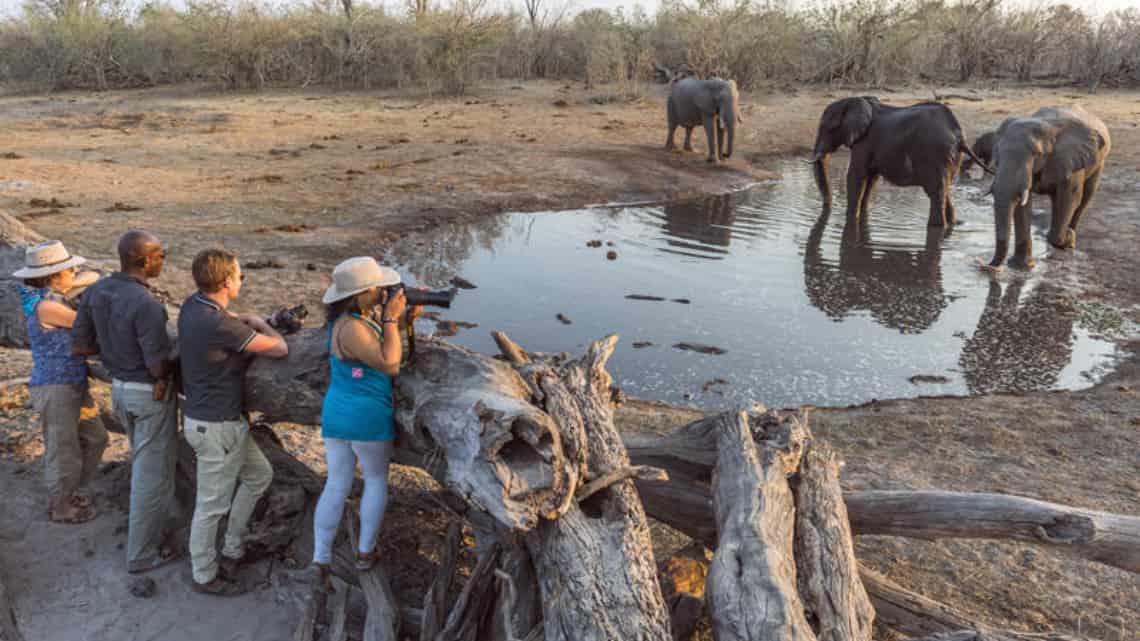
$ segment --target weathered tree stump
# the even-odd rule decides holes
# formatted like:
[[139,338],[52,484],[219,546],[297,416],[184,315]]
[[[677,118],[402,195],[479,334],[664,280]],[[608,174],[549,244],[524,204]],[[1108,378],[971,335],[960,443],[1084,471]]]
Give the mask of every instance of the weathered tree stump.
[[795,502],[786,477],[797,466],[804,433],[794,428],[785,430],[783,447],[758,446],[753,439],[750,412],[743,410],[720,415],[717,428],[719,454],[713,477],[713,498],[718,534],[718,545],[710,568],[706,592],[715,640],[720,641],[814,641],[815,637],[808,623],[798,595],[794,552]]
[[829,641],[870,641],[874,612],[860,581],[851,536],[838,479],[838,460],[828,447],[813,441],[804,416],[781,416],[754,406],[717,416],[717,424],[701,423],[700,430],[717,434],[717,456],[712,485],[718,540],[706,590],[716,639],[825,639]]

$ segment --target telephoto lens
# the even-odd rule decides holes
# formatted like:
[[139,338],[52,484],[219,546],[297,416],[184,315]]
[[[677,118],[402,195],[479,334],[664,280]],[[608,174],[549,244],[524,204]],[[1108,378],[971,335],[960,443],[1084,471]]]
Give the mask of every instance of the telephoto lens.
[[451,304],[456,292],[456,289],[446,290],[422,290],[409,288],[405,288],[406,299],[409,305],[427,305],[444,308],[450,308]]

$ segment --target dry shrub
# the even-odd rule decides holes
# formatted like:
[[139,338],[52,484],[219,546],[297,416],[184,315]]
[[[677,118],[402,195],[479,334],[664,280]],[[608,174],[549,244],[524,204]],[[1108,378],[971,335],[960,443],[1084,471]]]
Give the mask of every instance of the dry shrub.
[[524,0],[521,11],[494,9],[483,0],[408,0],[405,13],[392,14],[378,4],[356,4],[356,0],[287,0],[281,5],[264,0],[190,0],[182,7],[152,1],[133,11],[123,0],[30,0],[22,16],[0,24],[0,82],[64,89],[75,87],[102,89],[207,80],[229,87],[332,85],[338,87],[421,87],[433,92],[458,95],[491,78],[577,79],[589,85],[614,85],[610,95],[638,96],[655,62],[673,69],[685,64],[700,74],[734,78],[743,89],[770,82],[845,83],[876,87],[897,82],[945,83],[982,79],[1069,82],[1091,89],[1140,83],[1140,10],[1127,8],[1097,18],[1065,4],[1048,7],[1013,5],[1006,0],[854,0],[817,4],[767,3],[739,0],[666,0],[655,16],[598,9],[570,13],[570,0]]

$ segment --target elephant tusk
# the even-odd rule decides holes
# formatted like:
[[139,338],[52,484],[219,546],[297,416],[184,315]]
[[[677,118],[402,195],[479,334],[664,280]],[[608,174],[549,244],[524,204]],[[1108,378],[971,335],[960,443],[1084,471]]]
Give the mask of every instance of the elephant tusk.
[[1029,201],[1029,190],[1025,189],[1022,193],[1021,197],[1020,204],[1023,207],[1027,205]]

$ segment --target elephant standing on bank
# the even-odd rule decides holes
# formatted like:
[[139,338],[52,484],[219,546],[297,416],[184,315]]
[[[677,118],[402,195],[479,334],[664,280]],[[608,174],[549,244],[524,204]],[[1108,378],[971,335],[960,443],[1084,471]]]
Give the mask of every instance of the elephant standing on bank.
[[674,136],[677,126],[685,127],[684,151],[692,151],[691,139],[692,129],[700,124],[704,127],[708,142],[708,162],[714,163],[732,156],[736,127],[741,120],[739,106],[739,96],[735,82],[731,80],[711,79],[704,80],[692,77],[683,77],[673,81],[667,103],[668,133],[665,150],[675,149]]
[[831,206],[828,166],[832,152],[845,145],[851,150],[847,179],[847,216],[857,219],[868,210],[870,198],[880,176],[896,186],[922,186],[930,200],[929,226],[938,227],[954,223],[955,213],[950,198],[950,189],[960,164],[962,151],[971,156],[973,151],[966,146],[961,128],[953,113],[943,104],[926,102],[907,107],[884,106],[874,96],[844,98],[829,105],[821,116],[812,159],[816,181],[827,209]]
[[998,129],[995,150],[997,173],[992,186],[996,239],[994,256],[989,264],[991,268],[1000,268],[1008,252],[1010,219],[1014,221],[1015,249],[1009,262],[1012,267],[1031,268],[1034,264],[1030,225],[1032,192],[1050,196],[1053,210],[1048,242],[1059,249],[1075,248],[1077,224],[1095,194],[1106,159],[1111,149],[1109,131],[1101,120],[1078,107],[1067,108],[1047,107],[1039,110],[1030,117],[1007,119]]

